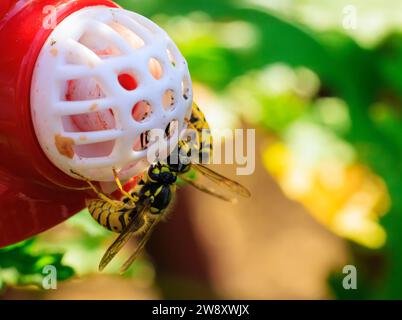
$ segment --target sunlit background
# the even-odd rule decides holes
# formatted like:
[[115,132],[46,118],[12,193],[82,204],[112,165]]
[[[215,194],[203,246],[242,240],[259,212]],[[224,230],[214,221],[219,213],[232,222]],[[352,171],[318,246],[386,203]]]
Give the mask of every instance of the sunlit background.
[[[332,0],[169,0],[119,0],[120,5],[150,18],[167,30],[187,59],[194,84],[195,97],[213,128],[256,128],[256,170],[251,176],[236,176],[235,166],[214,166],[216,170],[241,182],[251,190],[252,197],[233,206],[184,186],[178,193],[175,206],[166,222],[159,226],[141,258],[125,276],[118,275],[118,268],[136,244],[131,244],[102,275],[97,272],[97,264],[114,235],[98,226],[85,211],[38,237],[0,251],[0,289],[2,298],[75,299],[140,299],[163,298],[288,299],[402,298],[402,32],[402,1]],[[58,290],[41,290],[41,269],[49,263],[58,267]],[[357,267],[357,290],[344,290],[342,268],[350,264]]]

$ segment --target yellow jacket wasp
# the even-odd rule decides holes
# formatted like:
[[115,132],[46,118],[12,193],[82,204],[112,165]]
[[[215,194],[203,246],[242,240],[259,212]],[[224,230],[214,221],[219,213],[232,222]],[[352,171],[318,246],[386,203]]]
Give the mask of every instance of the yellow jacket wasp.
[[[195,181],[187,178],[185,174],[192,168],[219,185],[235,193],[248,198],[251,194],[244,186],[215,172],[201,164],[183,162],[179,156],[172,162],[172,153],[163,161],[158,161],[150,166],[133,190],[125,191],[118,178],[117,172],[113,170],[116,182],[123,195],[122,200],[112,200],[102,193],[87,179],[76,172],[71,171],[85,180],[98,195],[100,199],[92,199],[87,201],[88,210],[94,219],[103,226],[112,231],[120,233],[118,237],[107,250],[100,262],[99,270],[102,271],[132,236],[139,236],[139,242],[135,251],[121,268],[121,272],[125,272],[135,260],[147,242],[154,228],[163,217],[172,201],[176,190],[177,176],[200,190],[224,200],[230,201],[234,199],[218,193],[212,189],[202,185]],[[201,131],[210,130],[203,114],[194,102],[191,117],[188,121],[188,126],[194,129],[199,133],[199,139],[196,146],[199,158],[210,158],[212,153],[212,143],[210,135],[201,135]],[[188,142],[181,140],[173,153],[188,153],[190,149]]]

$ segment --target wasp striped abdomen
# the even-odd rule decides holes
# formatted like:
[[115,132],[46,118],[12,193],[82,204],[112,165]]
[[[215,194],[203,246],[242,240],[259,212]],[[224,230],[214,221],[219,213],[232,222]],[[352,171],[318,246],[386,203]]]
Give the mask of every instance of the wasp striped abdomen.
[[189,122],[191,127],[197,131],[198,137],[198,151],[199,157],[198,161],[205,164],[210,162],[212,158],[213,147],[212,142],[212,136],[211,132],[210,127],[205,117],[205,116],[196,103],[193,103],[191,116]]
[[129,223],[132,218],[136,212],[136,208],[126,208],[121,205],[121,202],[116,201],[116,205],[115,206],[111,203],[100,200],[95,199],[87,201],[87,205],[89,212],[94,219],[100,224],[109,230],[118,233],[122,232]]

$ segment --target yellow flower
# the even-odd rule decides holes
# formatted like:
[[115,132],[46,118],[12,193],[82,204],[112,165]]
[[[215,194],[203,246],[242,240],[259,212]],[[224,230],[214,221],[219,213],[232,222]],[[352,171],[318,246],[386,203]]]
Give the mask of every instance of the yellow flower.
[[316,219],[338,235],[354,241],[369,248],[379,248],[386,242],[386,233],[378,221],[381,215],[387,212],[390,204],[390,200],[386,186],[380,177],[361,164],[355,163],[346,163],[335,157],[321,158],[312,165],[304,163],[299,156],[294,154],[286,144],[278,141],[270,145],[263,154],[263,161],[266,168],[276,179],[287,196],[303,204],[306,208]]

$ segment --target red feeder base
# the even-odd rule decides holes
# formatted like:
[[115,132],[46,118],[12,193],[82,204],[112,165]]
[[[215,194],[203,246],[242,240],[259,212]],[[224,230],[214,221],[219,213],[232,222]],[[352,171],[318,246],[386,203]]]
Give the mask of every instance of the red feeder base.
[[0,7],[0,248],[18,242],[45,230],[63,221],[83,208],[87,193],[80,191],[73,191],[61,186],[80,187],[84,184],[66,175],[50,163],[37,142],[31,118],[30,99],[31,78],[36,60],[44,42],[52,31],[43,27],[43,20],[48,12],[44,12],[45,7],[51,5],[57,10],[57,24],[74,12],[88,6],[104,5],[111,7],[119,7],[111,1],[107,0],[0,0]]

